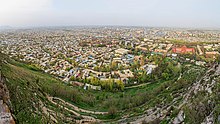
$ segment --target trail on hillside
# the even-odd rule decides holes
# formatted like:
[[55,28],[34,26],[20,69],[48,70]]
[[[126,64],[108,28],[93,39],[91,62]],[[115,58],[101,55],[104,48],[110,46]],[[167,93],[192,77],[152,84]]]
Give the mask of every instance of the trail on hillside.
[[[88,110],[82,109],[76,106],[65,101],[60,98],[56,97],[53,97],[47,96],[47,98],[52,104],[57,105],[57,106],[62,108],[65,109],[65,110],[70,112],[77,116],[83,118],[79,120],[76,120],[76,123],[80,123],[80,124],[85,122],[89,123],[96,122],[100,122],[102,121],[91,116],[86,116],[79,113],[80,112],[82,112],[90,114],[108,114],[108,112],[97,112]],[[54,102],[54,100],[59,100],[61,103]]]
[[[163,105],[162,107],[157,107],[151,108],[145,111],[146,114],[130,118],[126,118],[118,120],[117,122],[124,124],[125,124],[129,121],[128,120],[132,121],[129,123],[134,124],[141,124],[143,121],[147,123],[154,121],[155,119],[159,119],[161,120],[165,118],[167,114],[167,113],[171,107],[172,106],[173,106],[179,110],[181,110],[180,111],[177,116],[177,117],[172,120],[172,123],[178,124],[184,121],[184,114],[182,110],[181,111],[182,106],[183,106],[190,103],[189,101],[191,98],[192,97],[191,94],[194,93],[196,94],[199,91],[204,89],[205,86],[205,89],[208,93],[212,91],[209,90],[214,86],[214,83],[217,83],[212,80],[212,84],[209,84],[203,83],[203,80],[205,80],[205,82],[212,79],[209,77],[218,76],[220,75],[220,64],[215,64],[207,70],[205,74],[194,83],[192,85],[186,92],[182,94],[183,98],[183,102],[180,102],[178,106],[175,107],[176,101],[178,98],[174,98],[172,102],[171,103],[167,105]],[[214,72],[216,73],[211,73]]]
[[70,102],[67,102],[60,98],[56,97],[51,97],[47,96],[47,97],[49,101],[54,103],[54,104],[56,103],[52,100],[58,100],[65,104],[66,105],[67,105],[73,108],[75,111],[88,113],[93,114],[108,114],[108,112],[103,112],[93,111],[82,109],[74,105],[69,103]]

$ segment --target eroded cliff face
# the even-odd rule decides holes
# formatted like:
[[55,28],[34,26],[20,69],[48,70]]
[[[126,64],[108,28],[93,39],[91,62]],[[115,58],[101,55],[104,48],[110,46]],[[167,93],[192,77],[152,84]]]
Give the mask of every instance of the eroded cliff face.
[[4,77],[1,73],[0,71],[0,124],[15,124],[15,121],[12,115],[10,105],[10,101],[9,92],[5,83],[5,79]]

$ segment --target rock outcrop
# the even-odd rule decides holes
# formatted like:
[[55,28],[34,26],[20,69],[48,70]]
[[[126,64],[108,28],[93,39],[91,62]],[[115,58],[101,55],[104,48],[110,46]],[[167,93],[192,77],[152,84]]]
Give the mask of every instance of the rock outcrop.
[[1,73],[0,71],[0,124],[15,124],[15,121],[12,115],[10,106],[10,99],[9,92],[5,83],[5,78]]

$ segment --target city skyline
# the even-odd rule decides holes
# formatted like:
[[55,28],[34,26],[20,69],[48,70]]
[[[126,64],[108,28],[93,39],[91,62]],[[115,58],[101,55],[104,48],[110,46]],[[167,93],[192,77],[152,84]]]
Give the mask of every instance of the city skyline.
[[98,25],[105,26],[103,25],[138,26],[163,27],[203,28],[220,28],[220,9],[217,7],[220,5],[220,1],[216,0],[188,0],[182,1],[169,0],[165,1],[161,0],[122,0],[118,1],[114,0],[95,0],[91,1],[85,0],[65,0],[61,1],[57,0],[9,0],[5,1],[1,0],[0,3],[0,15],[1,19],[0,22],[0,26],[25,27],[29,26],[33,27],[46,26],[75,26],[94,25]]

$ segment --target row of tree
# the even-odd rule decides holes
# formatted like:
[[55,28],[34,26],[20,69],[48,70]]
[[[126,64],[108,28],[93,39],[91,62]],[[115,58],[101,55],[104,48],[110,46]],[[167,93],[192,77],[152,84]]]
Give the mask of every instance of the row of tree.
[[87,83],[97,86],[101,86],[102,89],[109,91],[123,91],[124,89],[124,85],[123,81],[119,80],[115,80],[111,78],[110,78],[106,80],[99,80],[98,78],[94,77],[87,79],[89,78],[82,79],[76,78],[73,76],[69,79],[72,81],[77,81],[85,83]]

